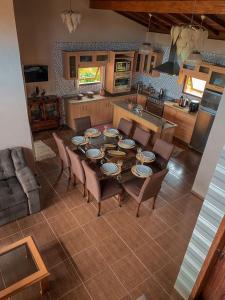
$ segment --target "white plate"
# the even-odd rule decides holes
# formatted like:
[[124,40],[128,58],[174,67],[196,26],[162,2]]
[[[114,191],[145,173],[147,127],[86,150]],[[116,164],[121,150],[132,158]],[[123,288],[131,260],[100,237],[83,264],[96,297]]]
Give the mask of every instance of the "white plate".
[[118,135],[119,135],[119,131],[117,129],[113,128],[108,128],[108,129],[104,131],[104,135],[114,137]]
[[90,128],[86,130],[85,133],[92,134],[96,134],[100,131],[96,128]]
[[141,154],[143,155],[144,159],[151,161],[155,160],[155,154],[153,152],[149,151],[142,151]]
[[123,139],[125,140],[120,140],[118,143],[118,145],[122,148],[130,149],[134,147],[135,147],[135,142],[131,139]]
[[146,176],[148,176],[152,174],[152,169],[150,167],[143,165],[136,165],[136,172],[141,175]]
[[72,138],[72,143],[76,144],[77,145],[81,144],[85,142],[85,137],[83,136],[76,136]]
[[104,163],[101,167],[101,168],[103,172],[103,173],[114,174],[118,172],[119,170],[118,166],[114,163]]
[[86,151],[86,156],[90,158],[97,158],[101,156],[101,151],[98,149],[90,149]]

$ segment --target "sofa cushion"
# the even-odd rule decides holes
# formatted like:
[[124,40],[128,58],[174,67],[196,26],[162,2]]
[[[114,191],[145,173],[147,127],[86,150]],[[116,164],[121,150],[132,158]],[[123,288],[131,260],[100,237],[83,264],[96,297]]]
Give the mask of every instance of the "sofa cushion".
[[11,156],[10,150],[8,149],[3,149],[5,150],[0,150],[0,180],[2,180],[15,176],[15,171],[13,163]]
[[0,183],[0,192],[1,190],[0,197],[0,210],[3,210],[19,204],[19,203],[26,202],[27,202],[27,200],[26,196],[23,191],[21,186],[16,177],[12,177],[5,180],[1,180]]
[[26,165],[26,163],[23,155],[23,151],[21,147],[16,147],[11,149],[11,155],[15,170],[18,171],[21,169],[23,169]]

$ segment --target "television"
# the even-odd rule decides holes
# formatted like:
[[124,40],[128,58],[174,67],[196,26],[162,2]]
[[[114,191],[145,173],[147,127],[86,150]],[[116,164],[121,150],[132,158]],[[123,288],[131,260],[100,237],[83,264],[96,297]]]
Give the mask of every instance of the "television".
[[46,65],[24,65],[24,73],[25,81],[26,83],[37,82],[41,82],[48,81],[48,66]]

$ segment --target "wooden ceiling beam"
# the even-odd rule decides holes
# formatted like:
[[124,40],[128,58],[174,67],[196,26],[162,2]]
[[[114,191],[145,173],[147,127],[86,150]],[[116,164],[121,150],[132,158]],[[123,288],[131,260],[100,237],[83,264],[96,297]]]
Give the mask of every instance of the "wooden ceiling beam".
[[90,0],[90,8],[96,9],[100,9],[120,11],[144,12],[159,13],[183,13],[188,14],[192,13],[199,14],[225,14],[225,0],[199,0],[195,2],[194,0],[137,0]]
[[160,14],[154,14],[152,17],[156,19],[157,21],[162,23],[166,25],[167,27],[172,28],[170,27],[174,25],[174,24],[173,20],[172,23],[170,19],[169,21],[167,18],[166,19],[164,15]]
[[213,21],[212,22],[218,25],[222,28],[225,29],[225,21],[218,18],[217,16],[213,15],[206,15],[206,22],[208,18],[209,20]]
[[[116,11],[117,13],[130,19],[148,28],[149,20],[147,18],[143,18],[142,16],[129,12],[124,12]],[[169,28],[164,26],[159,26],[156,22],[152,22],[151,20],[151,26],[150,31],[157,32],[167,33],[169,30]],[[162,27],[164,28],[161,28]]]

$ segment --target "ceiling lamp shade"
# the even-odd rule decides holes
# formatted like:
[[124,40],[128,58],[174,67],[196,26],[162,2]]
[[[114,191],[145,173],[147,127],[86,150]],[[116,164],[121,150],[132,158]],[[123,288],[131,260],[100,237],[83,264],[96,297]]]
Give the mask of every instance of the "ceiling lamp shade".
[[71,8],[71,0],[70,1],[70,7],[69,9],[64,11],[61,13],[61,17],[63,22],[66,26],[69,32],[71,33],[76,31],[77,27],[81,22],[82,15],[78,12],[73,11]]
[[146,33],[145,38],[145,42],[143,43],[142,44],[140,48],[139,49],[139,53],[142,54],[148,54],[153,51],[153,49],[151,45],[151,39],[150,34],[151,36],[150,29],[150,24],[152,15],[150,14],[149,13],[149,18],[148,31]]
[[[195,56],[198,61],[200,59],[200,55],[199,51],[203,48],[206,40],[207,40],[208,36],[208,31],[202,25],[196,25],[190,24],[188,25],[174,26],[171,28],[171,32],[172,44],[176,44],[177,50],[177,54],[181,61],[183,62],[189,59],[190,55],[192,55],[192,59],[193,61]],[[203,21],[205,17],[206,16],[201,16],[202,20]]]

